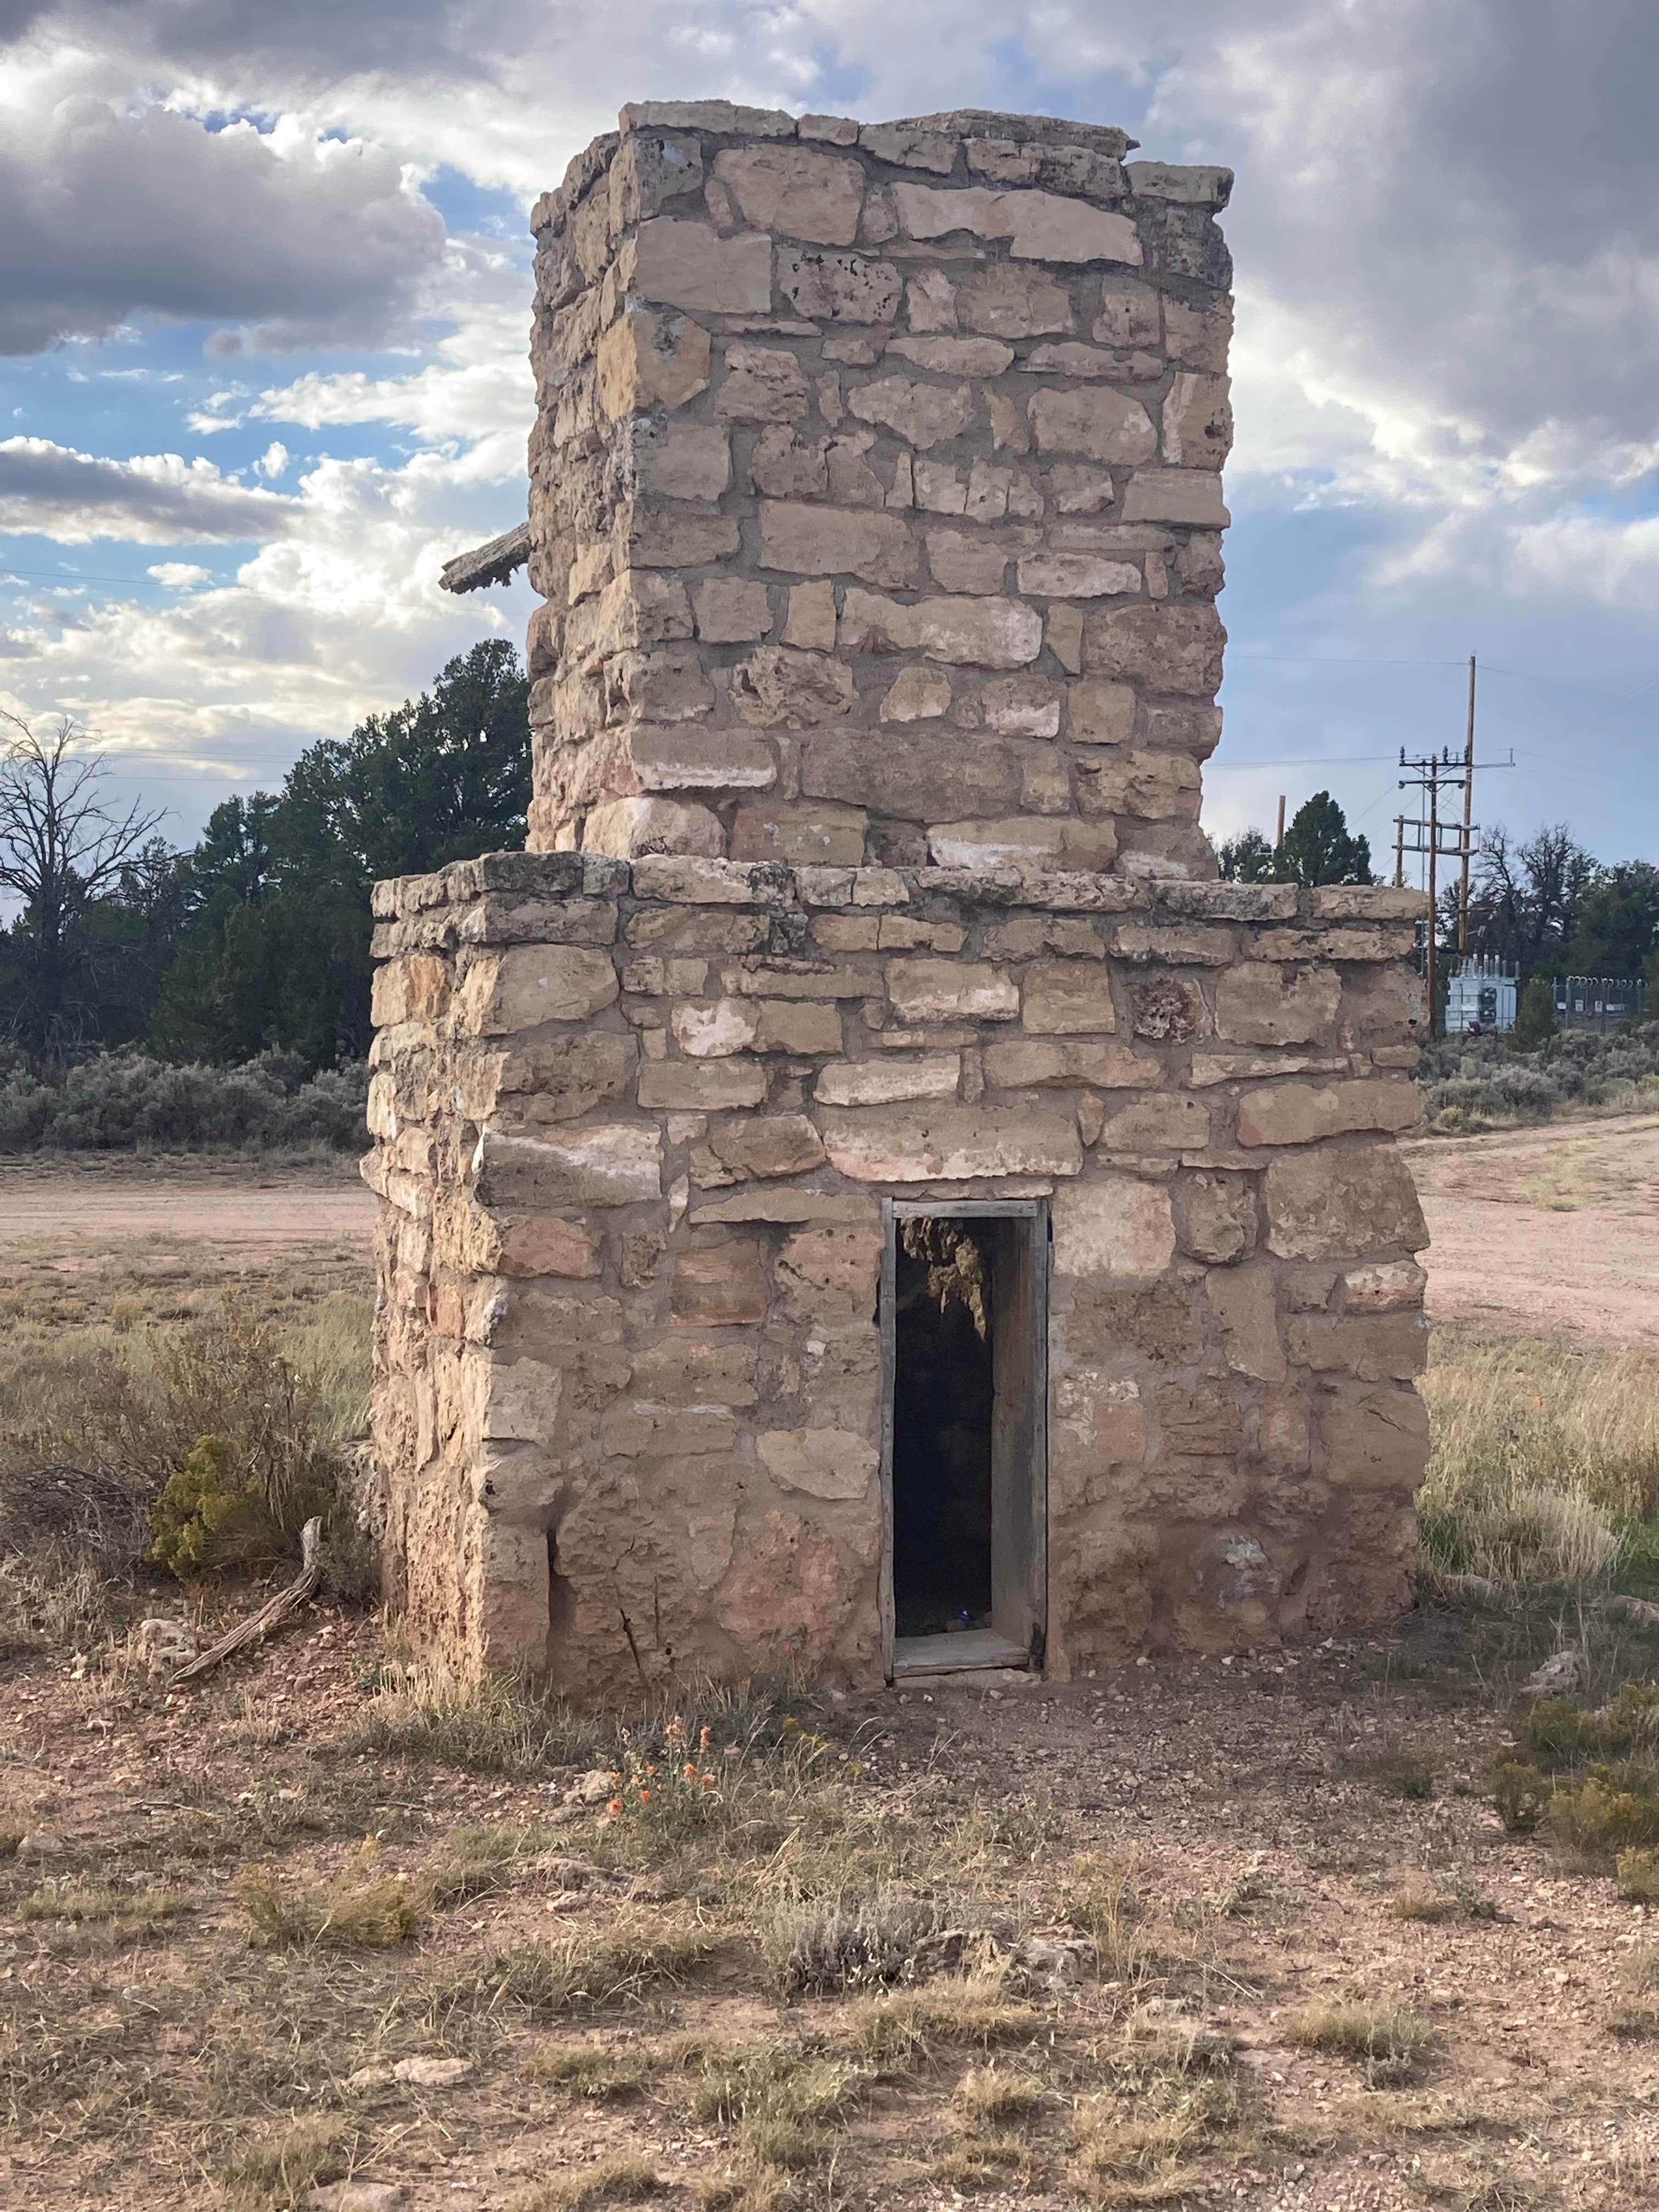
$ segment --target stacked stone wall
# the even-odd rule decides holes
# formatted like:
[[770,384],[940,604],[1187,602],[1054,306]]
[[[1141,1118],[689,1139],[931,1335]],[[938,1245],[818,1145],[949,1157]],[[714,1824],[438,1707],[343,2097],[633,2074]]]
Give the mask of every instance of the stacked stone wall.
[[1214,876],[1198,823],[1200,765],[1219,737],[1222,466],[1231,437],[1226,374],[1231,265],[1213,217],[1231,186],[1228,171],[1130,161],[1119,130],[975,112],[880,125],[701,103],[631,106],[536,208],[538,419],[531,451],[532,580],[544,598],[530,634],[535,764],[531,847],[815,864],[1000,865]]
[[573,854],[502,854],[379,887],[370,1182],[382,1199],[374,1429],[389,1544],[416,1633],[463,1667],[525,1665],[579,1692],[615,1692],[690,1669],[733,1674],[787,1660],[850,1684],[879,1681],[882,1198],[1046,1197],[1051,1213],[1048,1668],[1059,1675],[1129,1652],[1225,1646],[1386,1614],[1408,1598],[1426,1422],[1412,1381],[1423,1360],[1421,1213],[1394,1136],[1416,1121],[1415,894],[985,869],[802,866]]

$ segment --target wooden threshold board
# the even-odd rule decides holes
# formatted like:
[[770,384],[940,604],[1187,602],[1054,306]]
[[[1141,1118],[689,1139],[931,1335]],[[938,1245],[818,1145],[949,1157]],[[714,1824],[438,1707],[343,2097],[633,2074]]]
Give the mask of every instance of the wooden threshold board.
[[1031,1661],[1029,1650],[988,1628],[896,1638],[893,1649],[893,1674],[895,1680],[913,1674],[928,1674],[999,1668],[1028,1669]]

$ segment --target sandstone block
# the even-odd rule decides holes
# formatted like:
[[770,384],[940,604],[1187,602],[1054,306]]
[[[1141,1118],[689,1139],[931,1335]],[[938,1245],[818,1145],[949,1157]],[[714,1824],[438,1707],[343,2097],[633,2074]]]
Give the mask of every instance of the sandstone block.
[[1163,1091],[1133,1103],[1107,1118],[1097,1143],[1105,1151],[1129,1154],[1162,1151],[1202,1152],[1210,1139],[1210,1117],[1205,1103],[1186,1093]]
[[629,732],[628,749],[635,779],[646,792],[765,790],[776,781],[776,763],[765,741],[738,732],[682,726],[646,726]]
[[1123,515],[1125,522],[1160,522],[1211,529],[1223,529],[1231,519],[1223,501],[1218,474],[1194,468],[1138,470],[1125,489]]
[[917,564],[917,549],[902,519],[887,514],[777,501],[763,501],[760,508],[761,562],[764,567],[801,574],[852,574],[871,583],[900,586],[912,580]]
[[642,1109],[702,1111],[758,1106],[765,1097],[768,1079],[765,1069],[754,1061],[731,1059],[702,1060],[659,1060],[642,1064],[639,1073],[638,1102]]
[[678,508],[653,508],[637,505],[620,511],[613,531],[613,548],[618,564],[641,568],[690,568],[724,561],[738,552],[741,530],[736,519]]
[[986,1082],[1002,1089],[1086,1085],[1095,1089],[1143,1087],[1163,1079],[1162,1064],[1151,1056],[1116,1043],[1074,1042],[1055,1042],[1021,1040],[995,1041],[986,1045],[981,1055]]
[[595,807],[586,817],[581,844],[585,852],[629,860],[640,855],[669,853],[713,857],[724,851],[725,833],[718,817],[703,806],[635,796]]
[[1007,339],[1073,331],[1075,319],[1067,289],[1042,270],[994,262],[963,278],[956,288],[956,311],[961,325],[969,331]]
[[455,1023],[459,1034],[481,1037],[507,1035],[550,1021],[581,1021],[615,1002],[617,994],[615,964],[610,951],[572,945],[521,945],[475,957],[465,973],[455,1001]]
[[556,1036],[497,1054],[482,1055],[457,1086],[460,1102],[471,1118],[482,1120],[495,1111],[499,1099],[522,1100],[526,1112],[538,1121],[575,1120],[606,1101],[623,1095],[630,1086],[638,1052],[634,1037],[625,1031],[586,1027],[578,1033]]
[[762,1052],[776,1052],[800,1056],[839,1053],[842,1046],[842,1016],[836,1004],[807,1000],[764,1000],[759,1002],[756,1048]]
[[1090,963],[1048,962],[1034,963],[1025,973],[1021,1021],[1024,1029],[1040,1035],[1109,1034],[1117,1025],[1109,975],[1104,966]]
[[1137,695],[1130,684],[1115,682],[1086,681],[1072,684],[1067,694],[1067,729],[1073,742],[1091,744],[1127,744],[1133,732]]
[[883,815],[920,822],[937,805],[939,792],[954,788],[956,804],[1004,814],[1019,803],[1019,765],[1012,747],[1003,744],[930,734],[908,736],[902,747],[879,736],[832,732],[812,735],[803,743],[800,773],[802,791],[809,797],[840,799]]
[[796,313],[812,321],[870,325],[893,322],[900,302],[903,283],[896,269],[890,263],[852,254],[780,247],[775,254],[778,289]]
[[763,638],[771,624],[768,589],[762,582],[736,578],[712,578],[697,585],[695,599],[697,637],[709,643],[746,642]]
[[1265,1181],[1269,1249],[1283,1258],[1303,1260],[1351,1260],[1391,1247],[1414,1253],[1430,1241],[1409,1171],[1392,1144],[1370,1144],[1329,1145],[1278,1156],[1269,1165]]
[[1286,1371],[1285,1354],[1279,1331],[1274,1272],[1270,1265],[1259,1263],[1210,1273],[1206,1279],[1206,1292],[1222,1328],[1229,1368],[1267,1382],[1283,1380]]
[[781,635],[783,642],[794,647],[833,652],[836,641],[836,619],[834,587],[830,582],[812,582],[789,587],[787,613]]
[[1342,1277],[1344,1311],[1359,1313],[1387,1312],[1419,1309],[1427,1279],[1425,1271],[1412,1260],[1382,1262],[1349,1271]]
[[1133,606],[1100,611],[1087,617],[1085,634],[1085,665],[1090,673],[1130,678],[1161,692],[1209,696],[1218,688],[1225,634],[1212,605]]
[[866,182],[861,166],[855,161],[810,152],[798,146],[776,144],[757,148],[725,149],[715,156],[714,173],[730,189],[745,222],[755,228],[826,246],[850,246],[856,240]]
[[785,1313],[791,1318],[819,1325],[856,1320],[873,1322],[877,1310],[884,1237],[879,1226],[867,1222],[855,1225],[803,1228],[787,1237],[774,1273]]
[[1005,971],[981,963],[923,957],[898,957],[888,963],[887,985],[892,1005],[902,1019],[911,1022],[969,1019],[1012,1020],[1020,1013],[1020,995],[1017,985]]
[[1325,1138],[1363,1131],[1399,1132],[1414,1127],[1421,1113],[1416,1086],[1407,1082],[1362,1079],[1317,1086],[1297,1081],[1276,1084],[1244,1092],[1238,1104],[1238,1138],[1244,1146],[1305,1145]]
[[1321,1373],[1346,1375],[1363,1382],[1411,1379],[1421,1372],[1426,1362],[1428,1323],[1420,1312],[1292,1315],[1286,1326],[1286,1347],[1291,1361]]
[[1082,1166],[1082,1152],[1073,1116],[1063,1103],[1049,1108],[995,1109],[945,1104],[899,1107],[880,1115],[830,1110],[824,1115],[823,1141],[830,1163],[855,1181],[903,1183],[1013,1176],[1076,1176]]
[[963,230],[987,240],[1008,240],[1010,252],[1016,260],[1072,263],[1104,261],[1138,265],[1143,255],[1136,229],[1128,218],[1093,207],[1080,200],[1042,191],[999,191],[979,187],[939,190],[901,183],[894,189],[901,224],[910,237],[926,241]]
[[1175,1240],[1170,1194],[1165,1186],[1121,1175],[1091,1175],[1085,1180],[1055,1191],[1052,1204],[1053,1243],[1052,1262],[1056,1274],[1073,1277],[1107,1276],[1146,1279],[1163,1274],[1174,1255]]
[[913,666],[902,670],[880,702],[879,718],[884,725],[938,719],[950,711],[953,696],[950,679],[935,671]]
[[1046,597],[1089,599],[1117,596],[1139,596],[1142,582],[1141,572],[1134,564],[1083,552],[1054,552],[1022,556],[1017,570],[1020,592]]
[[738,235],[726,240],[702,223],[659,216],[641,223],[618,259],[618,271],[629,292],[641,300],[687,310],[730,313],[767,313],[772,305],[772,246],[769,239],[760,235]]
[[1047,678],[1026,673],[990,680],[983,687],[980,699],[987,726],[1000,736],[1051,738],[1059,734],[1060,714],[1060,693]]
[[973,411],[973,392],[966,383],[952,387],[918,380],[895,374],[854,388],[847,396],[848,408],[860,419],[883,425],[922,452],[960,434],[969,423]]
[[643,569],[627,568],[605,587],[589,617],[579,627],[574,620],[568,644],[573,652],[598,658],[626,649],[642,648],[690,639],[693,634],[690,605],[684,586],[676,579],[657,575]]
[[711,343],[708,330],[685,315],[626,312],[602,334],[598,346],[596,391],[600,410],[614,421],[654,408],[677,409],[709,386],[711,369]]
[[1169,1385],[1158,1390],[1156,1403],[1158,1422],[1166,1451],[1181,1455],[1233,1458],[1238,1452],[1242,1440],[1242,1422],[1239,1409],[1212,1391]]
[[739,1407],[755,1404],[758,1395],[755,1379],[757,1354],[754,1346],[738,1341],[716,1341],[670,1334],[639,1354],[633,1362],[632,1387],[645,1400],[665,1405]]
[[665,422],[649,417],[634,423],[631,441],[637,488],[649,496],[708,501],[717,501],[731,484],[730,440],[725,430],[715,425]]
[[521,1441],[549,1444],[555,1431],[563,1380],[559,1368],[529,1358],[507,1362],[482,1349],[468,1349],[460,1361],[460,1413],[465,1432],[471,1443]]
[[677,1043],[689,1057],[698,1060],[726,1058],[748,1050],[754,1045],[759,1027],[758,1008],[750,1001],[724,998],[711,1003],[682,1003],[671,1009],[670,1025]]
[[1115,391],[1099,387],[1069,391],[1044,389],[1033,395],[1028,410],[1039,452],[1077,453],[1102,462],[1134,463],[1150,459],[1156,449],[1156,438],[1149,416],[1139,402]]
[[732,832],[732,856],[738,861],[858,866],[863,860],[866,817],[862,809],[823,802],[779,802],[739,808]]
[[796,355],[786,349],[733,343],[726,349],[726,372],[716,398],[717,411],[723,418],[738,422],[779,423],[797,421],[808,412],[811,402],[807,381]]
[[600,1451],[608,1456],[663,1458],[708,1453],[730,1454],[736,1449],[740,1432],[732,1411],[720,1405],[675,1405],[638,1399],[612,1405],[601,1419],[599,1438]]
[[957,148],[954,136],[926,129],[914,124],[903,123],[861,126],[859,144],[874,158],[896,166],[927,170],[948,175],[955,165]]
[[1006,550],[983,537],[962,532],[934,530],[927,534],[927,557],[933,579],[945,592],[984,595],[1001,592],[1007,564]]
[[1042,644],[1042,621],[1040,612],[1015,600],[989,597],[950,597],[923,599],[908,606],[857,590],[847,592],[840,630],[842,650],[872,653],[919,649],[933,659],[951,664],[1008,669],[1025,666],[1037,657]]
[[1409,1387],[1386,1385],[1345,1391],[1322,1403],[1316,1420],[1327,1480],[1334,1485],[1370,1489],[1390,1488],[1410,1493],[1419,1485],[1427,1461],[1430,1440],[1427,1409],[1415,1390]]
[[811,727],[845,717],[852,709],[855,696],[852,673],[842,662],[830,656],[780,647],[762,647],[732,671],[732,697],[741,720],[762,726]]
[[711,1136],[712,1149],[725,1166],[740,1176],[766,1178],[804,1173],[823,1164],[825,1153],[812,1121],[803,1114],[747,1116],[719,1125]]
[[1216,1034],[1229,1042],[1267,1045],[1310,1042],[1328,1033],[1334,1019],[1340,994],[1340,980],[1332,969],[1314,968],[1288,973],[1273,963],[1249,962],[1227,970],[1217,980]]
[[477,1194],[484,1206],[507,1210],[583,1206],[623,1206],[661,1196],[661,1138],[656,1127],[635,1124],[589,1125],[556,1136],[509,1135],[487,1129],[479,1138],[475,1163]]
[[1201,798],[1201,779],[1198,764],[1184,755],[1131,750],[1095,757],[1079,763],[1079,803],[1085,812],[1127,816],[1151,821],[1196,821]]
[[808,114],[799,117],[795,126],[798,138],[848,146],[857,145],[860,126],[854,118]]
[[1231,447],[1233,425],[1229,394],[1229,380],[1224,375],[1203,375],[1183,371],[1176,374],[1163,407],[1163,457],[1172,467],[1219,471]]
[[885,350],[888,356],[896,356],[939,374],[989,378],[999,376],[1013,364],[1013,349],[1000,339],[945,336],[904,336],[890,338]]
[[828,1500],[854,1500],[868,1496],[879,1463],[879,1453],[872,1443],[855,1432],[829,1429],[761,1431],[756,1443],[762,1462],[782,1487]]
[[1069,869],[1101,870],[1109,867],[1116,852],[1116,838],[1110,824],[1082,823],[1068,817],[1024,816],[1001,819],[972,820],[931,825],[927,833],[930,854],[939,866],[977,871],[1012,868],[1026,872]]
[[1241,1177],[1203,1172],[1182,1180],[1177,1189],[1180,1249],[1188,1255],[1215,1266],[1229,1266],[1249,1255],[1255,1247],[1258,1228],[1256,1196],[1253,1185]]
[[735,1237],[725,1243],[680,1254],[673,1260],[671,1309],[675,1321],[705,1327],[734,1326],[763,1320],[769,1306],[771,1287],[765,1249],[757,1240]]
[[[827,440],[803,441],[797,433],[782,424],[774,423],[759,431],[750,453],[749,477],[753,489],[765,496],[785,499],[824,497],[831,491]],[[854,502],[879,507],[881,500],[872,498]],[[845,496],[838,488],[837,499]]]
[[872,1060],[832,1062],[818,1071],[813,1094],[819,1103],[840,1106],[880,1105],[915,1099],[956,1097],[961,1074],[960,1054],[950,1052],[908,1060],[887,1057]]

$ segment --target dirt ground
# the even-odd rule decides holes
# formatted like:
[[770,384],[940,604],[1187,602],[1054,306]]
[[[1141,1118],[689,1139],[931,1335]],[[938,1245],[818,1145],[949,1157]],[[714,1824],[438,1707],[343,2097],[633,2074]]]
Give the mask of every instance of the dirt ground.
[[1406,1147],[1434,1242],[1424,1259],[1429,1273],[1428,1306],[1431,1316],[1458,1318],[1546,1335],[1565,1330],[1631,1342],[1659,1340],[1659,1117],[1630,1116],[1465,1138],[1423,1139]]
[[[1431,1315],[1550,1334],[1565,1328],[1620,1340],[1659,1340],[1659,1116],[1629,1116],[1468,1138],[1420,1139],[1406,1146],[1434,1242],[1426,1256]],[[208,1247],[222,1264],[279,1254],[291,1262],[295,1245],[328,1243],[337,1257],[368,1249],[374,1200],[343,1162],[320,1179],[316,1167],[261,1171],[234,1161],[206,1170],[198,1164],[130,1164],[122,1168],[0,1168],[0,1247],[53,1268],[79,1272],[145,1239],[150,1252]]]
[[[498,1758],[464,1729],[366,1748],[386,1678],[386,1628],[373,1616],[324,1603],[264,1651],[182,1692],[118,1637],[112,1655],[37,1648],[0,1654],[0,2204],[70,2212],[563,2212],[655,2192],[671,2210],[836,2212],[1158,2203],[1196,2212],[1528,2212],[1659,2204],[1658,1946],[1604,1865],[1577,1867],[1503,1829],[1485,1779],[1522,1675],[1574,1630],[1548,1617],[1500,1623],[1425,1607],[1389,1632],[1200,1664],[1127,1667],[1078,1684],[921,1690],[795,1707],[830,1779],[798,1795],[765,1757],[732,1770],[737,1812],[716,1838],[656,1836],[566,1795],[596,1751]],[[1503,1328],[1650,1336],[1659,1120],[1627,1120],[1411,1147],[1431,1227],[1431,1309]],[[355,1284],[372,1202],[352,1182],[179,1171],[0,1177],[0,1270],[12,1297],[78,1305],[152,1279],[170,1296],[272,1269]],[[982,1978],[785,1996],[775,1959],[793,1896],[859,1907],[926,1899],[973,1936]],[[264,1868],[286,1897],[337,1881],[366,1835],[424,1908],[404,1940],[381,1950],[303,1939],[264,1948],[236,1882]],[[1297,2041],[1306,2010],[1330,2002],[1403,2016],[1417,2047],[1389,2068]],[[785,2160],[741,2178],[763,2132],[757,2082],[769,2068],[823,2107]],[[254,1593],[158,1584],[133,1596],[132,1615],[245,1612]],[[672,1972],[552,1973],[600,1954],[617,1928],[682,1960]],[[979,1987],[978,2024],[940,2008],[907,2043],[905,2005]],[[404,2059],[456,2061],[447,2082],[387,2079]],[[604,2092],[555,2080],[574,2047]],[[1651,1676],[1659,1650],[1618,1662]]]

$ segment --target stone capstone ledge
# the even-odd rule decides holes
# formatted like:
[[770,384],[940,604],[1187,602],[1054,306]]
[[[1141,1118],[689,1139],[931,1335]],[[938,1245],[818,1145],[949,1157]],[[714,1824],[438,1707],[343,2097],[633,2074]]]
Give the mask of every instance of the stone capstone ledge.
[[1349,921],[1373,925],[1415,923],[1428,914],[1426,896],[1408,887],[1343,885],[1307,888],[1290,884],[1245,884],[1018,869],[811,867],[670,855],[647,856],[631,862],[587,854],[507,852],[458,863],[435,873],[387,879],[374,886],[373,914],[379,921],[399,921],[472,903],[495,892],[546,900],[632,896],[677,903],[787,908],[903,907],[944,896],[968,904],[1260,922]]

